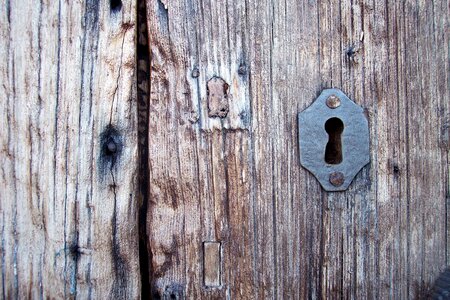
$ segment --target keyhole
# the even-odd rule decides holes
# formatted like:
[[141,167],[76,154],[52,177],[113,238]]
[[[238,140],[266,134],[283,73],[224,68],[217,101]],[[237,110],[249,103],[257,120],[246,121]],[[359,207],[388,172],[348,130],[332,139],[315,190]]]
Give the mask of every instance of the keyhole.
[[343,159],[342,154],[342,150],[341,135],[344,129],[344,123],[338,118],[334,117],[327,120],[325,124],[325,129],[329,136],[329,139],[325,151],[325,162],[329,164],[337,164],[341,163]]

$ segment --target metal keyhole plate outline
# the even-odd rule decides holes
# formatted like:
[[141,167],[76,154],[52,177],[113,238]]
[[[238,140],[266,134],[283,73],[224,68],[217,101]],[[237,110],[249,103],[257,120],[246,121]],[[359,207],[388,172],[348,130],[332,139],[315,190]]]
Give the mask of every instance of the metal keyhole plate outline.
[[[301,165],[314,175],[320,183],[324,190],[329,191],[343,191],[347,189],[358,172],[366,165],[370,162],[369,133],[368,121],[364,113],[363,109],[351,100],[340,89],[325,89],[311,105],[303,111],[298,114],[300,161]],[[338,118],[344,123],[344,130],[341,136],[343,161],[338,164],[329,164],[325,162],[325,150],[329,136],[324,127],[325,122],[333,117]],[[343,181],[336,184],[336,181],[330,180],[336,178],[336,174],[343,174]],[[330,105],[330,100],[327,105],[327,99],[332,99],[336,102],[335,96],[339,99],[338,105]]]

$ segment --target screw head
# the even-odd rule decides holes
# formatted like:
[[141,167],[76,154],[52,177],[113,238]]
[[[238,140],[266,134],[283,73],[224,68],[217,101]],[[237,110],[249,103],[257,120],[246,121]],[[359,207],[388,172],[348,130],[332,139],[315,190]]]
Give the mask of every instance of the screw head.
[[334,109],[340,106],[341,105],[341,101],[340,100],[337,96],[333,95],[332,95],[327,98],[326,103],[329,108]]
[[332,185],[337,187],[342,185],[343,184],[345,180],[344,175],[342,172],[334,172],[330,174],[329,180]]

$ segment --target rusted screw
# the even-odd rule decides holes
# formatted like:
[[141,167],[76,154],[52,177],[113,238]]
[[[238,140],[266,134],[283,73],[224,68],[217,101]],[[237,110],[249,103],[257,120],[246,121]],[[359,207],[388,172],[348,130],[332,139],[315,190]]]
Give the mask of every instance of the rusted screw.
[[344,183],[345,177],[344,179],[344,174],[340,172],[334,172],[330,174],[329,180],[332,185],[337,187],[342,185]]
[[341,101],[340,100],[337,96],[333,95],[332,95],[327,98],[326,103],[329,108],[334,109],[340,106],[341,105]]
[[199,70],[196,66],[192,71],[191,76],[194,78],[198,78],[200,74]]

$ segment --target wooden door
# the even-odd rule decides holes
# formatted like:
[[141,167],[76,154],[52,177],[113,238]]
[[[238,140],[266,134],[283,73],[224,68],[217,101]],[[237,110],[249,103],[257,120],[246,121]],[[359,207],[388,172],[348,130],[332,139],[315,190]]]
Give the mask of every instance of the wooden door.
[[[147,222],[154,289],[162,296],[166,290],[178,290],[195,299],[212,297],[238,299],[339,298],[387,298],[402,299],[423,296],[447,261],[448,143],[449,111],[448,82],[447,1],[403,1],[392,2],[342,1],[155,1],[147,1],[151,59],[149,119],[149,208]],[[330,87],[339,88],[366,110],[370,126],[371,163],[359,173],[347,192],[325,193],[314,177],[299,165],[297,113],[309,106],[322,90]]]
[[[449,262],[448,203],[450,196],[450,130],[448,1],[366,1],[262,0],[258,1],[192,0],[150,0],[2,1],[0,8],[0,53],[1,169],[0,176],[1,298],[194,299],[301,299],[305,298],[402,299],[423,298],[430,294],[434,280]],[[364,109],[369,122],[371,163],[360,171],[345,192],[327,192],[299,162],[297,114],[307,108],[325,88],[338,88]]]

